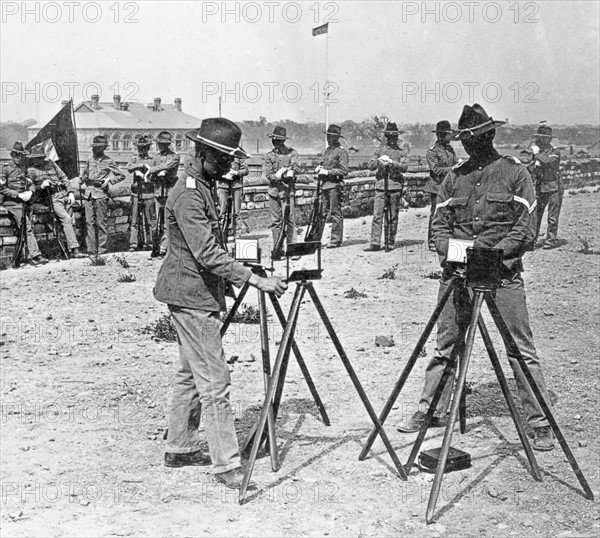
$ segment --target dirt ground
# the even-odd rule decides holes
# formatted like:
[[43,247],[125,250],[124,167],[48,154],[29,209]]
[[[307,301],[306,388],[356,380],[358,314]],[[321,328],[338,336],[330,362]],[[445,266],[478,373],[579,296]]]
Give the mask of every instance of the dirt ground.
[[[598,536],[600,529],[599,503],[586,499],[561,450],[536,454],[544,479],[535,483],[479,338],[476,342],[469,378],[471,390],[467,434],[454,434],[453,445],[472,454],[473,467],[445,475],[434,524],[426,526],[424,517],[433,476],[413,469],[406,483],[399,478],[382,443],[378,440],[366,461],[358,462],[358,454],[372,424],[308,297],[302,308],[296,339],[331,418],[331,427],[323,425],[297,364],[291,359],[277,431],[281,469],[274,474],[267,454],[258,458],[252,478],[257,484],[241,506],[236,493],[216,485],[207,467],[167,468],[163,466],[163,437],[172,379],[178,360],[176,343],[158,342],[141,330],[167,312],[166,306],[153,300],[152,290],[159,264],[145,253],[126,254],[131,267],[125,269],[109,254],[106,266],[91,266],[88,260],[51,263],[43,267],[4,271],[0,274],[2,303],[2,384],[1,523],[3,536],[483,536]],[[600,256],[580,253],[583,239],[598,253],[600,192],[567,193],[559,232],[564,244],[555,250],[538,250],[526,255],[524,275],[535,338],[560,425],[597,498],[600,485],[598,399],[599,334],[598,329]],[[346,221],[344,248],[324,252],[325,277],[314,284],[376,412],[381,410],[436,302],[437,280],[427,277],[439,267],[435,256],[423,247],[429,208],[402,211],[399,238],[401,247],[391,252],[363,253],[370,233],[370,217]],[[232,398],[240,441],[257,419],[264,395],[258,325],[234,324],[225,337],[225,349],[230,358],[233,382]],[[401,460],[406,462],[414,436],[398,433],[396,424],[414,411],[422,386],[424,368],[435,350],[432,337],[385,426]],[[282,333],[278,323],[270,324],[272,360]],[[429,432],[424,448],[440,446],[443,429]],[[394,336],[395,347],[375,347],[378,334]],[[491,331],[506,372],[510,373],[497,332]],[[344,298],[351,287],[367,297]],[[250,289],[245,303],[256,305],[256,292]],[[286,312],[293,294],[291,289],[281,301]],[[125,272],[134,275],[135,282],[117,282]],[[396,279],[377,278],[393,267]],[[267,230],[259,233],[267,244]]]

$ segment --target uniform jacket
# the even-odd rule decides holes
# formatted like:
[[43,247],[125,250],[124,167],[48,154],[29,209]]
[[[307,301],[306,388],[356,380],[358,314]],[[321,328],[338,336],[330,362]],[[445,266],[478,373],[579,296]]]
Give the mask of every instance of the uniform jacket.
[[532,180],[524,165],[511,156],[501,156],[495,152],[485,163],[479,164],[470,160],[454,167],[442,182],[432,223],[432,236],[439,254],[446,257],[449,237],[473,241],[475,246],[503,249],[504,254],[504,264],[515,273],[523,270],[521,258],[525,251],[530,250],[536,237],[536,199]]
[[121,171],[118,166],[112,159],[105,155],[98,158],[92,155],[86,162],[81,178],[81,182],[85,187],[84,199],[104,199],[108,197],[108,186],[105,190],[102,186],[107,177],[110,184],[115,184],[125,179],[125,175]]
[[232,163],[231,168],[233,170],[237,170],[239,173],[230,180],[222,179],[217,182],[217,187],[221,189],[241,189],[243,186],[243,178],[248,175],[249,169],[245,159],[236,158]]
[[132,180],[131,189],[132,195],[137,196],[138,192],[138,186],[142,184],[142,198],[144,200],[153,198],[154,186],[151,181],[143,181],[136,172],[145,174],[152,164],[152,157],[148,155],[149,156],[143,158],[138,155],[137,155],[132,158],[130,162],[126,166],[127,171],[132,174]]
[[559,191],[561,187],[560,164],[560,151],[551,146],[541,151],[532,158],[532,162],[527,166],[532,176],[537,193],[546,193]]
[[43,196],[41,189],[41,184],[47,179],[50,183],[50,191],[52,195],[59,193],[64,193],[68,194],[73,192],[73,188],[70,181],[64,172],[52,161],[42,161],[41,167],[29,166],[27,174],[36,187],[38,198],[43,203],[47,203]]
[[[148,176],[154,185],[154,194],[155,198],[168,196],[169,191],[177,182],[180,159],[180,155],[169,149],[159,153],[152,158]],[[166,172],[164,176],[157,175],[162,171]]]
[[0,202],[7,206],[14,205],[20,205],[24,202],[18,198],[18,194],[30,190],[35,193],[35,186],[24,169],[15,164],[12,160],[2,165],[0,177]]
[[450,143],[442,142],[438,140],[426,153],[426,157],[430,170],[430,177],[423,191],[437,195],[439,191],[439,187],[446,175],[458,161],[453,148]]
[[281,168],[291,168],[297,176],[301,171],[298,154],[295,149],[285,146],[283,148],[275,147],[266,154],[262,167],[262,176],[266,178],[269,182],[268,194],[273,197],[278,197],[280,193],[284,194],[293,193],[295,190],[295,178],[287,178],[283,177],[280,181],[276,176],[277,171]]
[[[388,183],[388,191],[401,191],[404,187],[402,174],[408,170],[406,158],[409,152],[409,147],[396,145],[391,146],[387,145],[379,148],[375,151],[369,163],[370,170],[377,170],[376,175],[375,190],[385,190],[385,174],[389,172]],[[386,155],[392,160],[390,165],[384,167],[378,161],[379,157]]]
[[321,164],[323,168],[329,171],[323,182],[322,187],[323,190],[333,189],[342,183],[343,179],[347,176],[348,171],[349,159],[348,151],[340,146],[339,141],[336,145],[330,146],[325,150]]
[[251,271],[231,257],[221,246],[218,216],[212,193],[211,183],[200,174],[196,176],[182,176],[170,193],[166,205],[166,222],[168,227],[169,247],[158,274],[154,293],[156,300],[169,304],[212,312],[225,310],[224,279],[240,287],[251,277]]

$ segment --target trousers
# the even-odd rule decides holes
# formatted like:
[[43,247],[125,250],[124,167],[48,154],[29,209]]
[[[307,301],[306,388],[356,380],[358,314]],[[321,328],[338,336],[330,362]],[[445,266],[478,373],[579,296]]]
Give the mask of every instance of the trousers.
[[[385,199],[385,191],[379,190],[375,190],[373,218],[370,244],[376,246],[380,246],[384,219]],[[402,191],[389,191],[390,205],[390,224],[389,237],[390,247],[394,244],[397,232],[399,211],[402,197]]]
[[77,240],[73,224],[72,215],[72,211],[68,203],[67,193],[63,191],[52,194],[52,204],[54,212],[60,221],[67,241],[67,246],[68,250],[79,248],[79,244]]
[[343,240],[343,216],[342,212],[343,194],[343,190],[342,185],[338,185],[332,188],[322,191],[323,201],[323,214],[327,215],[330,211],[331,215],[332,225],[331,231],[330,244],[340,246]]
[[[240,217],[242,197],[242,189],[240,188],[232,189],[218,188],[219,208],[219,220],[221,229],[223,232],[224,238],[226,241],[230,230],[225,230],[225,226],[231,229],[231,234],[238,238],[241,233],[240,222]],[[228,211],[228,204],[229,192],[231,192],[232,199],[231,218],[229,218]]]
[[[26,217],[26,232],[28,255],[29,259],[35,258],[41,254],[33,230],[31,218],[31,211],[28,209]],[[23,216],[24,204],[7,204],[4,206],[15,222],[16,227],[19,234]]]
[[[143,228],[143,223],[139,222],[139,207],[137,195],[132,195],[132,202],[131,224],[130,237],[130,247],[137,248],[139,234],[141,230],[143,242],[141,243],[145,246],[150,246],[152,242],[150,234],[146,235],[146,229]],[[155,215],[155,205],[152,199],[146,198],[142,198],[142,209],[145,219],[148,224],[148,232],[150,231]]]
[[435,245],[432,239],[432,223],[434,215],[436,210],[437,200],[437,194],[430,193],[430,201],[431,203],[430,208],[430,212],[428,224],[428,231],[427,240],[428,246],[433,246],[435,249]]
[[87,233],[86,238],[87,251],[91,254],[103,254],[107,252],[107,228],[108,206],[108,198],[90,198],[85,200],[85,213]]
[[160,219],[159,217],[161,210],[163,214],[163,226],[162,232],[159,239],[160,243],[160,254],[162,255],[166,253],[168,245],[168,227],[166,221],[166,211],[165,213],[166,198],[160,197],[162,198],[155,198],[155,211],[156,219],[155,224],[153,230],[153,234],[157,234],[161,231],[159,230],[160,224]]
[[556,241],[560,214],[562,202],[562,191],[551,192],[539,193],[537,197],[537,231],[536,238],[539,234],[545,209],[548,208],[546,240]]
[[[286,231],[286,244],[294,243],[296,236],[295,213],[295,196],[293,191],[289,192],[282,191],[277,196],[269,195],[269,216],[273,239],[273,244],[275,245],[284,227]],[[289,215],[287,220],[284,224],[284,204],[289,203]]]

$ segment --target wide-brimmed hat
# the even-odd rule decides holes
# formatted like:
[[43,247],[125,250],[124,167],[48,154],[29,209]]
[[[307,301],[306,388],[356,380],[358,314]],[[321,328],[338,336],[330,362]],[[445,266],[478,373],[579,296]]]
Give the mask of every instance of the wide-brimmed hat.
[[473,106],[465,105],[458,123],[458,128],[453,137],[456,141],[465,138],[482,134],[506,123],[505,121],[495,120],[490,116],[486,112],[481,105],[475,103]]
[[99,135],[94,137],[92,143],[89,147],[98,147],[102,146],[106,147],[109,145],[106,137],[102,135]]
[[546,125],[540,125],[537,130],[536,135],[536,136],[554,138],[553,133],[553,131],[551,127]]
[[431,131],[434,133],[453,133],[454,131],[451,127],[451,126],[450,122],[446,120],[442,120],[442,121],[437,122],[435,130]]
[[46,153],[45,153],[43,144],[38,144],[31,147],[31,151],[29,157],[31,159],[42,158],[46,159]]
[[11,150],[11,153],[21,154],[25,155],[29,155],[28,151],[24,149],[23,143],[19,141],[15,141]]
[[385,135],[397,135],[402,134],[405,132],[403,131],[399,131],[396,123],[392,122],[388,122],[385,128],[386,129],[381,132]]
[[158,135],[156,141],[158,143],[168,143],[168,144],[172,143],[172,138],[173,138],[171,133],[167,131],[161,131]]
[[287,133],[286,128],[280,126],[276,126],[273,130],[273,132],[274,133],[266,135],[270,138],[275,139],[286,140],[287,138]]
[[341,137],[339,138],[344,138],[341,134],[341,127],[337,125],[333,124],[332,124],[328,127],[327,131],[323,131],[324,134],[331,135],[335,135]]
[[186,137],[195,142],[200,142],[206,145],[229,155],[240,158],[249,158],[250,156],[240,145],[242,134],[241,129],[233,122],[225,118],[209,118],[202,120],[201,125],[197,130],[187,132]]
[[137,140],[133,141],[133,145],[137,147],[146,147],[152,145],[153,142],[145,136],[140,136]]

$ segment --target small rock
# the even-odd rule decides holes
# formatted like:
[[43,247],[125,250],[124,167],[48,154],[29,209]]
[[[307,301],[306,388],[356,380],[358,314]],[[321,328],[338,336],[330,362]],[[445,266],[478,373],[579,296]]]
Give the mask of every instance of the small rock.
[[394,343],[393,337],[389,337],[384,335],[377,335],[375,339],[375,344],[376,346],[385,347],[391,347],[395,346],[395,341]]
[[83,506],[88,506],[90,503],[91,502],[86,499],[81,499],[79,502],[80,505]]
[[588,442],[586,441],[581,441],[581,439],[578,443],[580,447],[584,447],[588,446]]
[[256,359],[255,355],[251,353],[249,356],[248,361],[249,362],[255,362],[256,360]]
[[573,418],[576,420],[581,420],[582,418],[582,416],[580,415],[575,415]]

